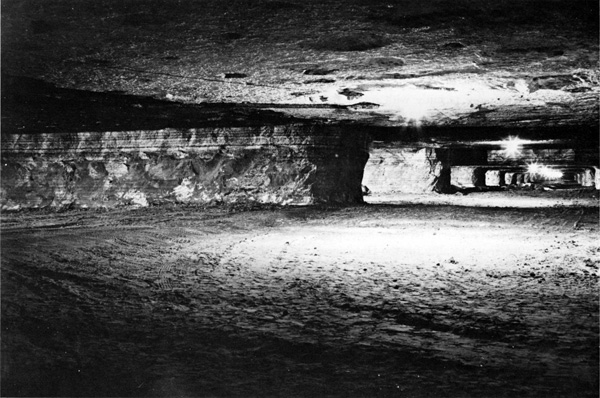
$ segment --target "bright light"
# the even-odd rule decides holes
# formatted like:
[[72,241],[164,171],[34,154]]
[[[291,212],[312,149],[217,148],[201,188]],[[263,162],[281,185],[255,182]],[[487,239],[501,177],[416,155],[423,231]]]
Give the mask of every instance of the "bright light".
[[401,105],[401,109],[402,115],[408,122],[413,121],[418,125],[428,112],[429,108],[428,104],[424,101],[416,100],[413,99]]
[[553,180],[561,178],[563,175],[562,171],[552,169],[548,166],[542,165],[535,163],[528,165],[528,172],[533,175],[538,176],[545,180]]
[[504,152],[507,157],[512,158],[516,158],[520,153],[523,145],[523,141],[517,137],[510,136],[505,140],[501,142],[504,148]]
[[542,166],[536,163],[534,163],[528,165],[528,169],[527,171],[532,174],[539,174],[539,172]]
[[564,174],[560,171],[551,169],[546,167],[543,171],[542,176],[547,179],[549,180],[553,180],[561,178]]

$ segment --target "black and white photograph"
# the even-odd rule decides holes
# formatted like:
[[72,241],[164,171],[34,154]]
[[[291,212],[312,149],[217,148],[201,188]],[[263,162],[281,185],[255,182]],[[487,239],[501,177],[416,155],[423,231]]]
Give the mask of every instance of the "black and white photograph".
[[592,398],[600,396],[599,268],[600,264],[600,15],[598,0],[2,0],[0,4],[1,137],[0,148],[0,397],[411,398]]

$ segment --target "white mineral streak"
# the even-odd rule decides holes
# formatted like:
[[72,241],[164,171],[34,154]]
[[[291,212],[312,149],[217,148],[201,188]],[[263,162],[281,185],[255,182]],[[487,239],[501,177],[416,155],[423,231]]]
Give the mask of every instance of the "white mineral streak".
[[186,201],[192,197],[194,193],[194,184],[190,178],[184,178],[180,185],[179,185],[172,190],[177,200],[182,202]]
[[148,206],[148,202],[146,196],[143,192],[136,190],[129,190],[123,195],[123,199],[130,202],[130,203],[139,207],[146,207]]
[[109,178],[119,178],[127,174],[128,172],[128,168],[123,162],[115,161],[109,161],[105,163],[105,167],[108,173]]

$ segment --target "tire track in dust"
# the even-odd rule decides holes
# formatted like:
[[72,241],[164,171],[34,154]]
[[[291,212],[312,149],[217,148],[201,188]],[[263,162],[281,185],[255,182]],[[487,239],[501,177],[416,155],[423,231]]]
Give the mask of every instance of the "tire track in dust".
[[170,262],[166,262],[160,266],[156,283],[159,289],[164,290],[173,290],[173,284],[171,283],[171,279],[167,276],[171,271],[173,267]]

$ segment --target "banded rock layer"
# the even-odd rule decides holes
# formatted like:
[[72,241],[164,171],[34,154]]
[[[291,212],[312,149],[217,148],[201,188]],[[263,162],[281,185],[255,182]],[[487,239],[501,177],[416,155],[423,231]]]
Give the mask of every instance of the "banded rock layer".
[[16,210],[24,208],[109,207],[124,205],[146,206],[150,204],[169,202],[202,204],[248,202],[287,204],[336,203],[362,202],[361,184],[364,166],[368,158],[368,134],[335,126],[311,125],[278,126],[184,129],[169,129],[150,131],[44,134],[6,134],[2,136],[2,173],[0,200],[2,210]]

